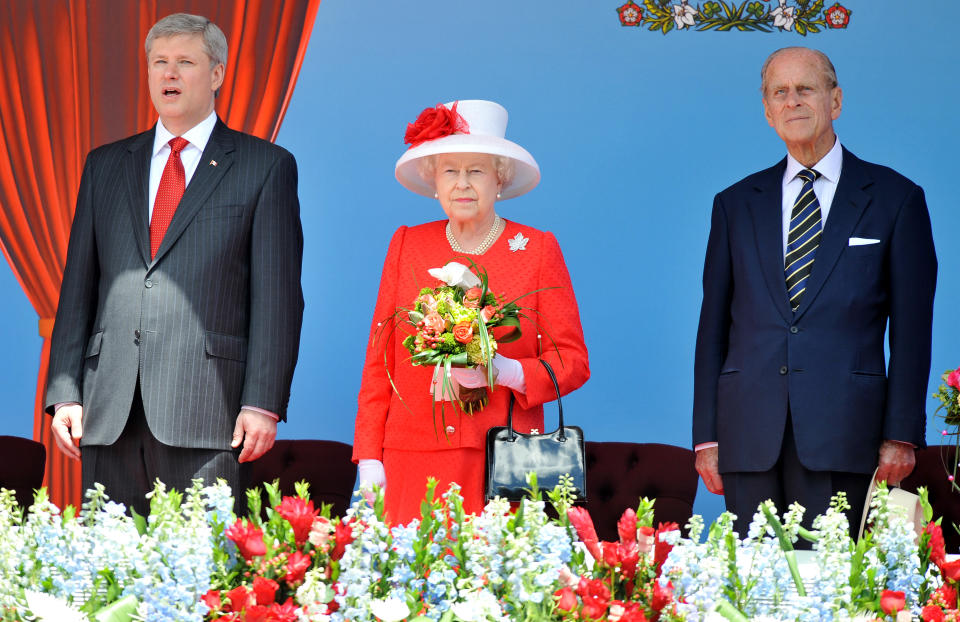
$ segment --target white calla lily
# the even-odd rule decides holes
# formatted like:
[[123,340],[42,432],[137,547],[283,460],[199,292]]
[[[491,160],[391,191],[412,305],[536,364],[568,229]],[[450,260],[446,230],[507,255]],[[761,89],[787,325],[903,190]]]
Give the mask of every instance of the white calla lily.
[[454,287],[459,287],[466,289],[480,286],[482,281],[466,266],[457,262],[451,262],[440,268],[434,268],[427,270],[430,275]]
[[410,614],[410,610],[404,601],[394,597],[390,597],[385,599],[370,601],[370,612],[383,622],[399,622],[407,618]]
[[25,595],[28,607],[37,620],[43,622],[87,622],[88,618],[81,612],[59,598],[43,593],[30,590],[26,590]]

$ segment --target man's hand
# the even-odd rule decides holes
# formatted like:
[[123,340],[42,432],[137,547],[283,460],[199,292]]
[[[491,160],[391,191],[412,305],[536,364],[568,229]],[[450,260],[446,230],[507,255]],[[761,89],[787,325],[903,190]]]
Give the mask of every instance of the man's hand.
[[276,435],[277,423],[272,417],[261,413],[246,409],[242,409],[237,419],[233,435],[232,447],[236,448],[243,444],[243,448],[237,460],[241,463],[256,460],[269,450],[273,446]]
[[719,472],[718,465],[718,447],[715,446],[702,449],[696,452],[696,469],[703,480],[709,492],[720,495],[724,494],[722,479]]
[[911,444],[888,440],[885,440],[879,448],[879,464],[876,476],[876,482],[885,481],[891,486],[899,486],[902,480],[912,472],[915,466],[915,449]]
[[82,428],[82,404],[69,404],[59,407],[55,412],[51,425],[51,429],[58,448],[70,458],[80,460],[81,454],[78,446],[83,433]]

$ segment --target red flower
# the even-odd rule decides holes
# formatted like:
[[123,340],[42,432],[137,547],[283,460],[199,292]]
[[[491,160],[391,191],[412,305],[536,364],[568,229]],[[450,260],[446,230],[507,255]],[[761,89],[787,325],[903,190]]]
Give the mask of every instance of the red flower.
[[593,558],[598,561],[602,560],[603,556],[593,522],[587,510],[583,508],[574,506],[568,509],[568,517],[571,523],[574,527],[580,539],[585,545]]
[[306,572],[312,564],[312,558],[308,555],[303,554],[299,551],[294,551],[289,557],[285,565],[286,574],[283,579],[291,586],[296,583],[302,581]]
[[661,540],[660,535],[663,533],[676,530],[680,530],[678,524],[674,522],[660,523],[655,536],[655,545],[654,560],[658,577],[662,566],[674,546]]
[[949,584],[944,584],[937,589],[931,597],[930,602],[934,602],[941,605],[944,609],[956,609],[958,602],[958,596],[956,588]]
[[280,505],[275,508],[278,513],[291,524],[294,534],[295,542],[297,546],[301,546],[307,542],[314,519],[319,515],[319,510],[314,509],[313,502],[297,497],[284,497]]
[[935,605],[926,605],[921,611],[921,617],[924,622],[945,622],[945,615],[942,609]]
[[456,111],[458,102],[455,102],[451,109],[446,108],[443,104],[439,104],[434,108],[428,108],[422,111],[414,123],[408,124],[404,139],[405,143],[411,146],[407,149],[415,147],[424,142],[451,135],[456,133],[469,134],[469,125]]
[[838,3],[836,3],[825,11],[827,25],[831,28],[837,29],[840,28],[846,28],[849,22],[851,11]]
[[593,619],[600,619],[605,613],[610,600],[610,590],[602,580],[598,579],[589,580],[581,578],[577,591],[580,596],[583,603],[582,613],[586,618]]
[[263,539],[263,533],[261,529],[241,519],[238,519],[233,525],[225,530],[225,534],[231,541],[235,542],[241,554],[248,562],[255,556],[263,556],[266,552],[265,545]]
[[933,522],[928,522],[923,531],[930,535],[929,544],[929,559],[939,567],[945,562],[945,544],[941,526]]
[[625,4],[617,8],[618,15],[622,26],[641,26],[643,15],[640,7],[631,0]]
[[254,603],[253,595],[246,586],[240,585],[230,590],[226,594],[229,604],[224,606],[225,611],[241,612],[250,605]]
[[960,390],[960,367],[947,375],[946,381],[947,385]]
[[270,622],[298,622],[297,608],[295,604],[293,603],[292,598],[288,598],[283,604],[275,604],[270,607]]
[[653,596],[651,600],[651,605],[657,616],[669,605],[673,602],[674,596],[672,583],[668,582],[666,587],[660,585],[659,581],[655,581],[654,584]]
[[252,590],[256,599],[256,603],[260,605],[268,605],[274,602],[276,593],[279,588],[279,584],[274,580],[258,576],[253,579]]
[[220,611],[222,607],[222,602],[219,590],[210,589],[201,598],[202,602],[209,608],[212,613],[215,613]]
[[570,587],[565,587],[556,591],[554,594],[557,604],[557,608],[563,611],[571,611],[576,607],[578,603],[576,595]]
[[270,607],[254,604],[247,607],[244,613],[243,620],[245,622],[270,622],[271,618],[270,613]]
[[647,619],[639,603],[627,603],[620,601],[615,601],[610,604],[607,620],[611,622],[647,622]]
[[887,614],[894,614],[898,611],[904,609],[906,604],[904,592],[900,591],[885,590],[881,593],[880,604],[881,609]]
[[351,523],[347,522],[341,522],[336,525],[334,537],[335,544],[330,554],[331,560],[336,561],[343,556],[346,546],[354,540]]
[[944,580],[950,583],[957,583],[960,579],[960,559],[948,562],[945,562],[939,566]]
[[628,508],[622,515],[617,524],[619,538],[621,542],[634,542],[637,538],[637,517],[635,512],[632,508]]

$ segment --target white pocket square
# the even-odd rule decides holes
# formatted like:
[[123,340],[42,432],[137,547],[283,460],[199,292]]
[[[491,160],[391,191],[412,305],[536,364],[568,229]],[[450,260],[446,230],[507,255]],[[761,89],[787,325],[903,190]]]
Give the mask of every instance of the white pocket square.
[[878,239],[867,238],[853,237],[849,237],[849,246],[856,246],[876,244],[881,241]]

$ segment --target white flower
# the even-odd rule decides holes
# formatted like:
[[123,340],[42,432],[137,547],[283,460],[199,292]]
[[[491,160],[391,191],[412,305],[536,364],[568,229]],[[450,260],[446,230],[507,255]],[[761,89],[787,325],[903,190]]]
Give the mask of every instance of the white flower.
[[779,6],[771,10],[770,15],[774,17],[774,25],[786,31],[788,31],[792,29],[795,19],[795,7],[786,7],[786,0],[779,0]]
[[450,286],[466,289],[481,286],[481,280],[465,266],[456,262],[451,262],[440,268],[429,269],[428,273],[432,276],[446,283]]
[[87,616],[72,607],[64,601],[44,593],[26,590],[25,594],[28,607],[39,622],[87,622]]
[[381,600],[375,600],[370,602],[370,612],[383,622],[399,622],[410,615],[410,611],[405,602],[397,598],[391,597]]
[[691,26],[695,25],[695,17],[697,13],[697,10],[687,4],[686,0],[681,4],[676,4],[672,6],[674,20],[678,29],[682,29]]

